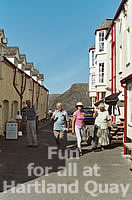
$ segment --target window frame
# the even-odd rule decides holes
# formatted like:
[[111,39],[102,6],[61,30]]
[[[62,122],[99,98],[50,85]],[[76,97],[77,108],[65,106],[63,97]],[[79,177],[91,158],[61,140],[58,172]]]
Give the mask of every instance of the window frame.
[[[99,80],[99,84],[101,84],[105,83],[105,63],[104,62],[100,62],[99,65]],[[100,68],[101,66],[102,68],[102,70],[100,70]],[[102,81],[100,81],[101,80],[102,78]],[[102,66],[102,65],[103,65],[104,66]]]
[[92,66],[96,65],[95,64],[95,52],[96,51],[92,50],[92,60],[91,58],[92,62]]
[[[96,84],[96,77],[95,73],[92,73],[91,76],[91,88],[94,89]],[[93,77],[94,77],[94,78],[93,79]]]
[[104,52],[105,50],[105,31],[103,30],[99,32],[99,52]]

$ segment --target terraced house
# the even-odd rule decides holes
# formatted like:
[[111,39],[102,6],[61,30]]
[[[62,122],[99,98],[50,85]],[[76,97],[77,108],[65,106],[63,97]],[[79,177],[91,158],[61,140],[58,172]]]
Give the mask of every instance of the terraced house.
[[132,72],[132,23],[131,18],[132,20],[132,0],[122,0],[122,1],[115,15],[106,37],[107,40],[111,40],[111,44],[113,52],[111,57],[114,64],[111,65],[113,87],[115,90],[115,93],[118,88],[121,88],[124,99],[124,152],[126,155],[126,150],[131,150],[132,152]]
[[[93,66],[90,65],[90,85],[92,85],[92,75],[91,71],[93,70],[92,67],[94,68],[94,72],[96,75],[94,86],[94,91],[96,94],[96,100],[101,100],[105,95],[114,95],[118,94],[118,100],[117,105],[119,105],[120,111],[119,117],[115,116],[114,120],[116,121],[120,119],[124,121],[124,133],[123,137],[124,147],[124,154],[130,151],[132,152],[132,19],[132,0],[122,0],[118,9],[113,19],[110,23],[108,27],[104,38],[103,39],[104,43],[106,43],[107,54],[105,58],[106,59],[104,63],[106,63],[105,67],[100,70],[98,66],[100,66],[97,61],[98,55],[96,55],[96,47],[98,43],[96,43],[94,51],[95,53]],[[100,96],[98,93],[98,81],[103,80],[103,78],[105,83],[104,86],[104,95]],[[92,54],[93,49],[91,47],[89,51],[90,53],[90,63],[92,62],[91,60],[93,59]],[[95,93],[93,94],[91,86],[90,91],[91,98],[95,98]],[[102,46],[98,46],[105,49],[101,43]],[[102,38],[97,41],[102,41]],[[91,102],[93,106],[93,102],[91,101]]]
[[40,73],[36,68],[35,70],[33,63],[29,63],[26,59],[26,55],[20,54],[19,49],[18,47],[8,47],[7,44],[7,40],[5,37],[4,30],[0,30],[0,53],[1,57],[0,64],[0,135],[3,135],[5,130],[5,126],[7,121],[15,121],[17,111],[21,111],[22,108],[25,107],[27,98],[28,99],[30,99],[35,106],[38,112],[39,118],[39,120],[46,118],[46,116],[48,108],[48,89],[44,87],[43,83],[44,79],[44,75]]
[[111,19],[107,19],[96,29],[95,34],[95,45],[92,46],[89,50],[89,64],[90,62],[89,71],[90,69],[89,82],[90,87],[89,89],[89,93],[91,100],[91,102],[92,106],[93,106],[95,102],[100,100],[104,98],[109,92],[109,88],[107,86],[108,75],[109,71],[107,65],[107,55],[108,51],[107,46],[107,41],[105,38],[106,35],[109,27],[112,21]]

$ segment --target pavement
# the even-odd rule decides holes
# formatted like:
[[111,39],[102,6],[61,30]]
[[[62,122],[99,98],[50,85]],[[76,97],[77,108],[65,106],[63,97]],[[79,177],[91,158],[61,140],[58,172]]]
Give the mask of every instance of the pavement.
[[[56,148],[56,143],[52,131],[52,125],[48,120],[40,124],[38,133],[39,143],[39,148],[26,148],[26,136],[21,137],[16,141],[11,141],[2,139],[0,142],[0,149],[2,150],[0,153],[0,200],[65,200],[88,200],[127,200],[132,200],[132,173],[129,169],[127,160],[122,158],[121,153],[123,149],[122,145],[118,144],[114,144],[109,148],[102,152],[96,152],[91,151],[91,146],[89,146],[85,143],[83,143],[83,156],[79,158],[77,150],[74,148],[76,143],[76,138],[69,133],[67,136],[67,148],[65,152],[57,151],[54,150],[54,155],[52,155],[52,159],[50,159],[48,149],[49,147]],[[12,189],[4,190],[3,186],[12,183]],[[28,168],[30,163],[32,167],[28,172]],[[49,171],[46,175],[46,170],[49,166]]]

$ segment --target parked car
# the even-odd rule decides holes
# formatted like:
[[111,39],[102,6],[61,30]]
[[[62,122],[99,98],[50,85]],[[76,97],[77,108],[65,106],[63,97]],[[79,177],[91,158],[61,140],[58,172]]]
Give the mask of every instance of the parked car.
[[94,125],[95,119],[93,117],[94,112],[94,108],[90,107],[85,107],[83,108],[84,116],[84,120],[86,127],[85,125],[84,132],[84,136],[83,134],[84,138],[85,142],[86,141],[88,145],[91,145],[93,140],[93,132],[91,135],[91,127],[90,129],[89,125]]
[[86,125],[94,125],[95,119],[93,117],[94,112],[94,108],[92,107],[84,107],[83,109],[84,115],[85,113],[84,117],[84,121]]

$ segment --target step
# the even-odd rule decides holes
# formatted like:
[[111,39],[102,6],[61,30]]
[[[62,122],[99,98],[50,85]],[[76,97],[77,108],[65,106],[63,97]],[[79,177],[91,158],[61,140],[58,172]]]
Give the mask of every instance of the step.
[[119,129],[115,128],[110,129],[113,131],[117,131]]
[[124,129],[124,126],[117,126],[119,130],[120,129]]
[[115,131],[110,131],[110,134],[116,134]]
[[112,138],[118,140],[119,139],[123,139],[123,136],[121,136],[115,135],[117,136],[112,136]]
[[115,135],[124,135],[124,132],[120,132],[110,131],[110,134]]
[[124,143],[124,144],[128,150],[132,151],[132,143]]
[[132,156],[128,154],[124,155],[123,153],[122,157],[125,159],[129,159],[132,160]]
[[115,129],[117,126],[117,124],[113,124],[112,122],[112,125]]
[[119,131],[115,134],[120,135],[124,135],[124,132]]

